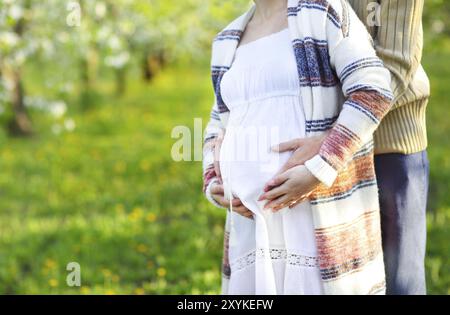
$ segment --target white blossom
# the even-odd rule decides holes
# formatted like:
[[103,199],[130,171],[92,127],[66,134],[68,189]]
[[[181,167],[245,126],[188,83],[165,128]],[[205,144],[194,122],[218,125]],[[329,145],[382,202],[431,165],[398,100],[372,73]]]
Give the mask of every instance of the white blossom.
[[49,107],[49,110],[52,115],[56,118],[60,118],[63,117],[67,110],[67,106],[65,102],[61,101],[56,101],[52,103],[51,103]]
[[0,45],[4,45],[7,47],[15,47],[19,42],[19,37],[13,32],[1,32],[0,35]]
[[128,62],[130,58],[130,54],[126,51],[125,51],[113,56],[109,56],[105,58],[105,61],[106,65],[110,66],[117,69],[123,68]]
[[23,10],[20,6],[16,5],[12,5],[9,10],[9,16],[16,20],[20,19],[23,15]]
[[95,13],[98,18],[103,18],[105,16],[106,12],[106,6],[104,2],[98,2],[100,3],[96,3],[95,8]]
[[64,126],[66,130],[70,132],[74,130],[76,126],[75,121],[73,119],[69,118],[64,121]]

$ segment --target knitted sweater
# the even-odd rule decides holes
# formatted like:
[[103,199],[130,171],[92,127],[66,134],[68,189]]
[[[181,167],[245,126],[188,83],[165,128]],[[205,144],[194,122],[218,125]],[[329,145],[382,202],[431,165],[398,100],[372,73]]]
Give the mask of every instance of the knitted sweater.
[[[428,78],[421,64],[423,44],[423,36],[422,17],[424,0],[372,0],[348,0],[358,16],[368,29],[375,41],[375,48],[377,53],[391,73],[392,82],[391,87],[395,97],[394,104],[391,110],[382,121],[375,133],[375,154],[392,153],[400,153],[409,154],[418,152],[427,148],[426,119],[425,115],[430,91],[430,86]],[[374,3],[379,5],[379,23],[374,25],[375,10]]]
[[[288,0],[287,15],[293,50],[296,57],[302,102],[306,119],[306,136],[315,136],[331,129],[318,154],[304,165],[322,182],[309,198],[312,208],[319,262],[325,294],[363,294],[384,293],[385,284],[377,185],[373,162],[374,148],[372,135],[383,117],[390,109],[393,96],[390,90],[390,74],[376,55],[371,38],[366,29],[345,0]],[[229,111],[221,96],[220,83],[225,72],[231,67],[235,53],[245,27],[255,12],[255,4],[249,10],[231,23],[217,35],[213,42],[211,68],[215,98],[210,121],[206,129],[204,148],[204,190],[211,201],[209,190],[216,177],[213,165],[215,139],[221,129],[226,129]],[[229,266],[224,265],[224,270],[229,270]]]

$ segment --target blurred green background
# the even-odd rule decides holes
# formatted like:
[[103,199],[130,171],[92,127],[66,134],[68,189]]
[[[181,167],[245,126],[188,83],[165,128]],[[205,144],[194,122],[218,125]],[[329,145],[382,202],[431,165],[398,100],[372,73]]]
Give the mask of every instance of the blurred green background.
[[[86,1],[34,0],[1,0],[0,8],[0,294],[180,294],[219,293],[224,212],[214,208],[202,197],[201,162],[174,162],[170,154],[173,143],[171,132],[175,126],[184,125],[193,128],[195,116],[208,120],[213,95],[209,73],[210,44],[215,34],[249,5],[248,1],[191,0],[175,1],[151,0],[146,1],[118,0]],[[449,240],[450,236],[450,125],[448,121],[450,74],[450,6],[447,0],[427,0],[424,20],[426,45],[423,62],[432,82],[432,97],[428,108],[429,152],[431,164],[431,183],[428,213],[427,281],[430,294],[450,294]],[[81,265],[81,287],[66,286],[66,265],[73,260]]]

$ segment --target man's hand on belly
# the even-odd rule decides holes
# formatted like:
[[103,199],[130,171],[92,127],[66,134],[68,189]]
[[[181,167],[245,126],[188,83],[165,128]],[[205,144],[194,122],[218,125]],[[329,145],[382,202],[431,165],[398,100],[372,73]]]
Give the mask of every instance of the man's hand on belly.
[[321,182],[303,165],[298,165],[277,176],[268,183],[272,188],[259,197],[259,201],[268,200],[263,209],[270,209],[274,212],[278,211],[293,204],[307,199],[311,193]]
[[[211,187],[211,195],[214,200],[224,207],[229,207],[230,205],[230,201],[225,198],[224,195],[224,189],[222,184],[218,183],[214,183]],[[235,212],[247,218],[251,219],[254,217],[253,216],[252,212],[243,205],[240,199],[236,198],[232,200],[233,210],[233,212]]]
[[[321,135],[307,138],[300,138],[281,143],[279,145],[272,148],[272,151],[280,153],[294,151],[289,159],[277,173],[275,176],[279,175],[292,168],[298,165],[304,165],[304,163],[312,158],[319,153],[321,147],[325,139],[328,135],[330,131],[328,131]],[[271,186],[266,184],[264,191],[270,190]]]
[[[267,183],[264,188],[265,193],[261,196],[261,200],[268,200],[266,207],[276,211],[281,209],[287,206],[292,207],[307,198],[309,194],[318,184],[317,180],[306,168],[302,168],[301,172],[308,174],[298,174],[300,171],[288,173],[289,170],[302,165],[307,161],[319,153],[321,147],[323,142],[329,133],[329,131],[319,136],[304,138],[300,138],[281,143],[277,146],[273,147],[272,150],[280,153],[294,151],[289,159],[277,173],[274,178]],[[295,195],[297,190],[289,187],[295,180],[287,183],[287,179],[296,175],[309,177],[309,182],[298,183],[306,187],[298,187],[297,195]],[[279,185],[285,185],[282,187]]]

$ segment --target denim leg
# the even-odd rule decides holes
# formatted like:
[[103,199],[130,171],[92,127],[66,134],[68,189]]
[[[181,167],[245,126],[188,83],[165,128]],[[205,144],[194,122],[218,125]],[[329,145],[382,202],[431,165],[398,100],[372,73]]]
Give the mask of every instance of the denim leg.
[[386,275],[387,289],[387,294],[394,295],[413,295],[426,294],[425,271],[424,264],[426,245],[426,209],[429,179],[429,165],[426,150],[418,153],[406,155],[402,154],[384,154],[375,156],[375,165],[380,194],[381,219],[382,237]]

